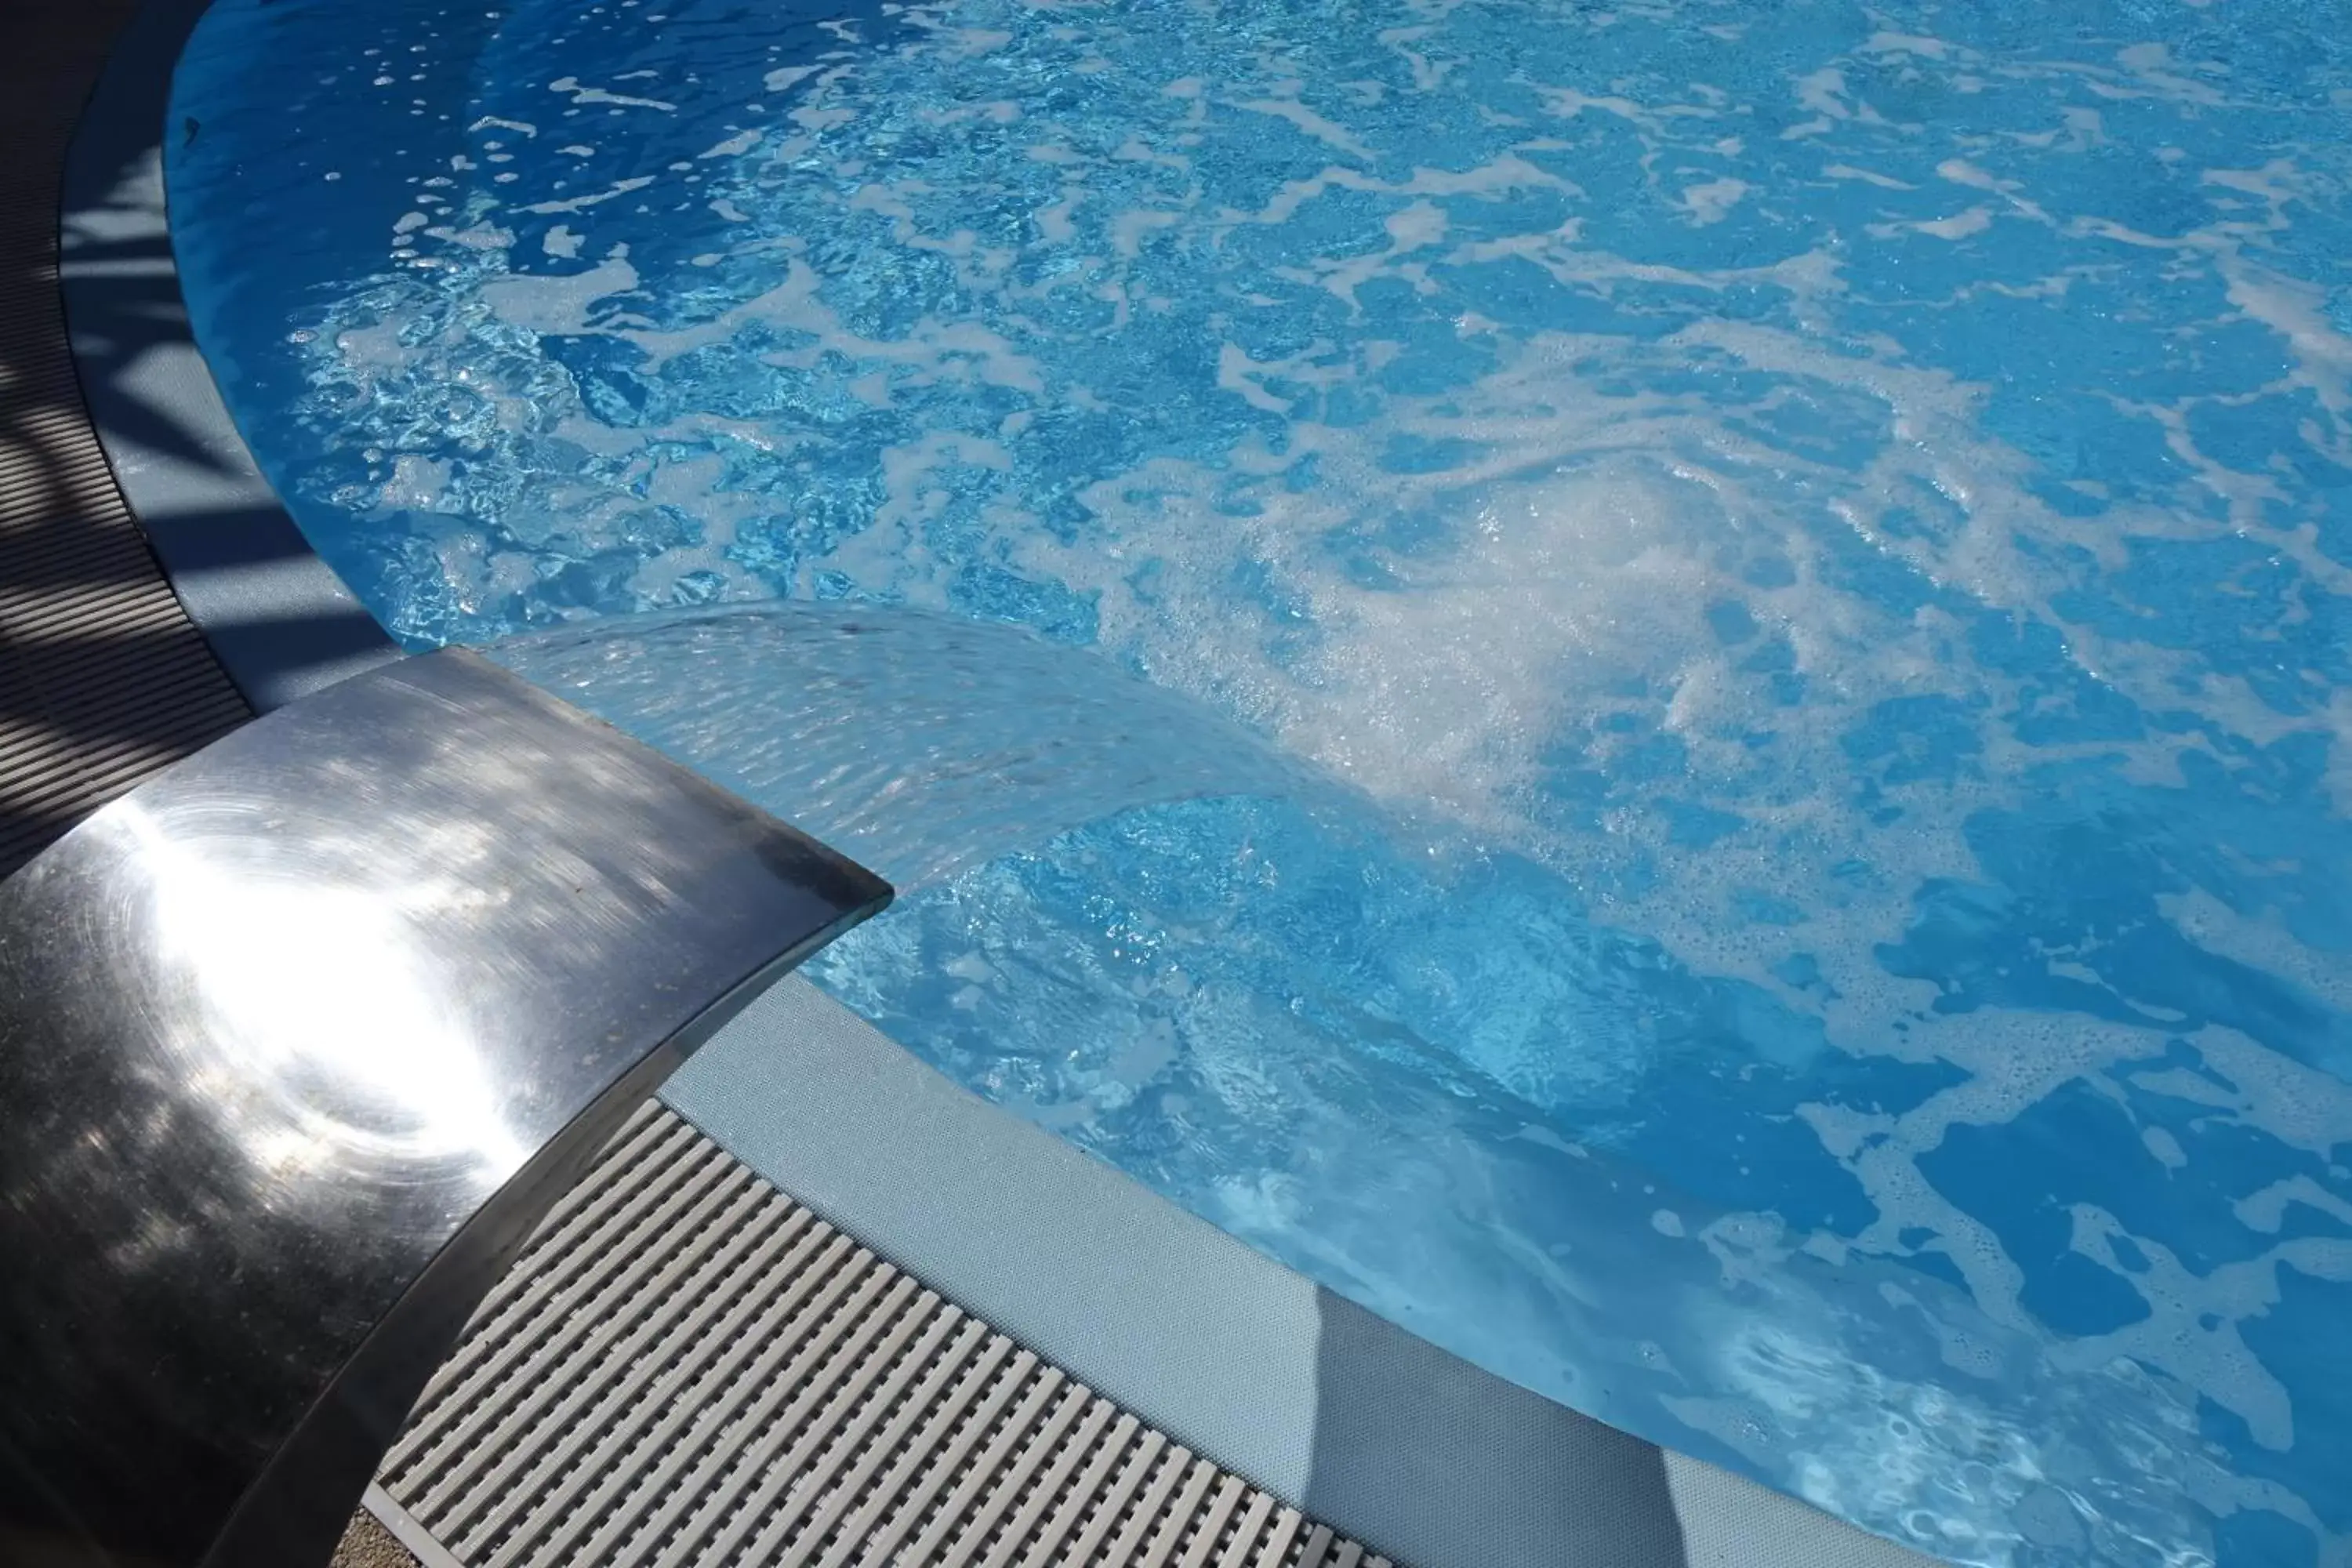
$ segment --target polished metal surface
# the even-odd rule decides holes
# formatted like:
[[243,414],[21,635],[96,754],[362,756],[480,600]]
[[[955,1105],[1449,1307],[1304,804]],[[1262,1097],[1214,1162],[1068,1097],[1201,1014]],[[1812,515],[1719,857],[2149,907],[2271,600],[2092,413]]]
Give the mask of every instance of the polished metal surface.
[[14,1564],[321,1563],[419,1390],[535,1225],[650,1088],[757,990],[887,900],[888,888],[858,867],[480,658],[446,651],[373,670],[243,728],[107,807],[0,887],[0,1560]]

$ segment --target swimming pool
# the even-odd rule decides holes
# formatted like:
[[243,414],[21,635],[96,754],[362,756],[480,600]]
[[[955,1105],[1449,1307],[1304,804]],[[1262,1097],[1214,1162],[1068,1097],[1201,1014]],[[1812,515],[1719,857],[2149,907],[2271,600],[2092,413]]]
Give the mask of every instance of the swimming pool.
[[[927,1059],[1350,1297],[1505,1375],[1928,1551],[1978,1563],[2316,1564],[2352,1531],[2352,18],[2342,5],[952,4],[761,15],[729,4],[293,5],[217,0],[179,74],[173,225],[200,338],[255,452],[318,548],[412,646],[544,633],[505,658],[897,877],[901,904],[811,966],[818,982]],[[1010,759],[1015,797],[938,784],[954,754]],[[907,714],[912,761],[877,764],[847,714]]]

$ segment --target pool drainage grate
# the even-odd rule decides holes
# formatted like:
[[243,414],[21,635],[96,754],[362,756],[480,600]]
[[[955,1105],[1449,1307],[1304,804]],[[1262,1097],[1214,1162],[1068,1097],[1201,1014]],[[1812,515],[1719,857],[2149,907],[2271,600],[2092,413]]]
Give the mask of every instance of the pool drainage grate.
[[378,1506],[403,1536],[466,1568],[541,1568],[544,1565],[972,1564],[986,1568],[1139,1564],[1171,1568],[1388,1568],[1384,1561],[1150,1428],[835,1230],[658,1103],[647,1105],[548,1220],[432,1383],[381,1470]]

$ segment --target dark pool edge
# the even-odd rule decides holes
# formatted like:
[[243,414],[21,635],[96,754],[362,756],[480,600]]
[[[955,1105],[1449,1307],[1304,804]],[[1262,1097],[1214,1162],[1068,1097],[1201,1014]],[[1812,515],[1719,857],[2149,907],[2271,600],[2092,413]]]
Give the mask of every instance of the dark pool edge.
[[145,0],[118,39],[76,130],[62,173],[58,221],[59,284],[69,342],[91,424],[123,497],[185,612],[238,690],[257,710],[264,711],[400,655],[395,644],[299,531],[244,444],[193,334],[171,243],[162,163],[171,80],[181,49],[211,0]]

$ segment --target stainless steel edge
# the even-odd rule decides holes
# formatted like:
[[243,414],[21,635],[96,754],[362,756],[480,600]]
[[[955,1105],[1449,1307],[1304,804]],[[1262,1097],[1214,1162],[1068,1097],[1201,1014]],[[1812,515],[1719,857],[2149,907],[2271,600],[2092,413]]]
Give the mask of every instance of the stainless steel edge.
[[407,1410],[485,1291],[619,1121],[725,1017],[808,953],[888,901],[888,887],[850,861],[478,657],[446,650],[373,669],[242,728],[100,812],[0,887],[0,1560],[13,1563],[314,1565],[323,1562]]

